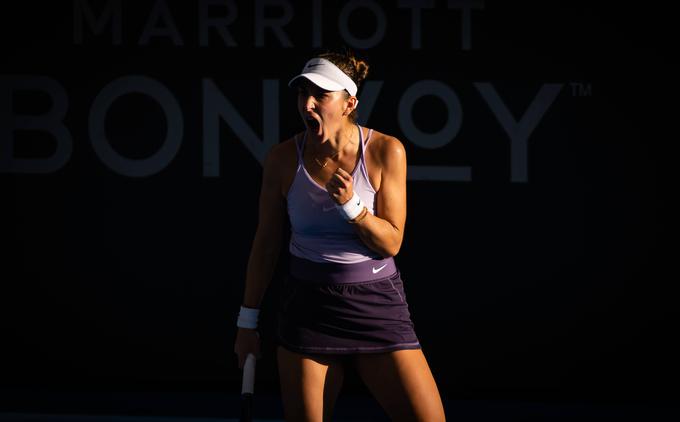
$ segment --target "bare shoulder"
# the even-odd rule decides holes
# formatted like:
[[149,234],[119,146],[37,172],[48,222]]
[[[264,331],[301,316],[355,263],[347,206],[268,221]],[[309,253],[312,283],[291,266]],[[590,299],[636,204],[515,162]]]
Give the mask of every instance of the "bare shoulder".
[[369,153],[374,160],[382,167],[387,163],[397,161],[406,157],[406,151],[404,145],[398,138],[378,131],[374,129],[369,144]]
[[281,193],[285,197],[294,176],[297,160],[297,151],[296,140],[302,133],[298,133],[274,146],[270,150],[265,165],[275,174],[280,183]]
[[275,145],[269,150],[265,164],[265,166],[269,166],[279,174],[280,177],[284,175],[280,172],[285,172],[297,159],[296,147],[295,140],[299,134],[297,134]]

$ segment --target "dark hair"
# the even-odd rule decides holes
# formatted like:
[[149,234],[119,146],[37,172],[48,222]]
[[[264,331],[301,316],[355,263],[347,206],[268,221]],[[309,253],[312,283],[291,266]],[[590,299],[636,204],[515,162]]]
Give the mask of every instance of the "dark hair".
[[[352,50],[345,46],[340,49],[327,49],[322,53],[318,54],[316,58],[323,58],[328,60],[334,64],[352,79],[359,89],[361,84],[368,74],[369,66],[367,62],[361,58],[358,57]],[[357,110],[356,108],[349,114],[348,118],[355,124],[357,120]],[[344,89],[345,99],[349,98],[350,94]]]

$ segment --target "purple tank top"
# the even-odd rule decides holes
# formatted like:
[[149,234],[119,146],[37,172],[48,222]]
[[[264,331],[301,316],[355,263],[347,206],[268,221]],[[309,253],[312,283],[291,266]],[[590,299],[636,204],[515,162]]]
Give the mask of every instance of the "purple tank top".
[[[306,135],[306,130],[301,140],[296,139],[298,162],[295,176],[287,195],[287,205],[291,226],[291,234],[289,250],[292,255],[317,262],[355,263],[382,258],[378,253],[367,247],[355,232],[354,227],[343,219],[326,189],[313,180],[303,165],[303,151]],[[370,139],[373,130],[371,128],[364,143],[362,128],[357,124],[360,136],[360,159],[352,173],[353,179],[353,189],[361,198],[371,214],[375,214],[376,192],[370,183],[364,159],[366,145]]]

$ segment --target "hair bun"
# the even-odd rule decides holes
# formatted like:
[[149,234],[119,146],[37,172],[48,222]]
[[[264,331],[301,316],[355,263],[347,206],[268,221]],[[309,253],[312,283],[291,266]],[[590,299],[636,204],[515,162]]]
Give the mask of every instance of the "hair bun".
[[369,65],[365,61],[352,56],[350,60],[355,68],[355,75],[356,80],[355,82],[359,83],[365,79],[368,75]]
[[361,83],[368,75],[369,66],[366,61],[356,56],[356,55],[348,46],[344,46],[340,49],[327,49],[316,57],[328,59],[329,60],[349,76],[357,85],[358,88]]

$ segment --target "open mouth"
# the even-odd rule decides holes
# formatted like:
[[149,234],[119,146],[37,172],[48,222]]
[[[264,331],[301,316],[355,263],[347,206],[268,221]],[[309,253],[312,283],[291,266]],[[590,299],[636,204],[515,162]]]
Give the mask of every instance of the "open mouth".
[[307,116],[305,119],[306,124],[309,129],[314,132],[318,134],[320,127],[319,122],[315,119],[311,117]]

